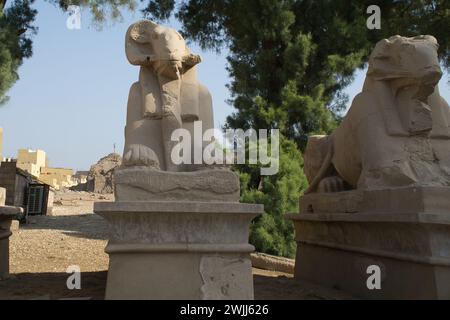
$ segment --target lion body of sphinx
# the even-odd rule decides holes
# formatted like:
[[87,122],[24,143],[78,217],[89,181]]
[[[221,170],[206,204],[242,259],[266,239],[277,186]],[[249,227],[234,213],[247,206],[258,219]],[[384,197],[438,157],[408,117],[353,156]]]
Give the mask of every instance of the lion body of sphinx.
[[[305,154],[305,171],[310,184],[309,192],[329,192],[353,189],[378,189],[416,185],[427,186],[450,186],[450,110],[448,105],[440,95],[437,84],[433,87],[434,91],[422,102],[412,99],[405,108],[399,102],[398,92],[392,88],[392,79],[386,79],[369,66],[369,72],[362,92],[356,96],[346,116],[338,128],[329,136],[310,136]],[[390,41],[418,41],[425,38],[412,38],[392,37]]]

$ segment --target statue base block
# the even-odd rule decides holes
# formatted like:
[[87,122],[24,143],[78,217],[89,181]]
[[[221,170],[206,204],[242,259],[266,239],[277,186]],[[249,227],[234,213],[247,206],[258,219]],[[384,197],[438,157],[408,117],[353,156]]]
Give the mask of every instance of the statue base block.
[[[411,187],[397,189],[314,194],[306,195],[300,199],[301,214],[289,215],[295,226],[297,246],[295,277],[328,287],[345,291],[357,297],[373,299],[450,299],[450,188],[440,187]],[[371,266],[379,266],[381,289],[374,288],[374,270],[367,269]]]
[[239,176],[230,170],[220,169],[213,169],[188,172],[168,172],[156,170],[148,167],[132,167],[130,168],[123,168],[115,172],[115,196],[117,202],[128,201],[192,201],[207,202],[211,201],[224,202],[239,202],[240,194]]
[[263,206],[259,205],[222,202],[199,202],[153,201],[151,202],[103,202],[95,204],[94,211],[108,221],[111,229],[111,234],[106,250],[110,258],[106,292],[106,299],[119,299],[160,300],[165,299],[182,300],[253,299],[253,283],[250,254],[255,248],[248,243],[249,225],[252,219],[263,212]]
[[9,274],[9,238],[12,234],[11,229],[11,225],[12,221],[16,216],[22,212],[22,209],[17,207],[4,206],[0,206],[0,279],[8,278]]

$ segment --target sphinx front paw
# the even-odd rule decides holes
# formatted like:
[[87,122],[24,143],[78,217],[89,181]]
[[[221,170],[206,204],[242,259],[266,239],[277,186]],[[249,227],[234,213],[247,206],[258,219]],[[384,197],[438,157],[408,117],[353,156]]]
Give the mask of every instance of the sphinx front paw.
[[348,188],[346,188],[346,184],[344,180],[338,176],[332,176],[322,179],[320,182],[317,189],[317,192],[321,193],[338,192],[344,191]]
[[153,167],[159,169],[160,165],[158,158],[156,154],[153,150],[146,146],[138,144],[130,145],[124,155],[123,162],[124,166],[144,166]]

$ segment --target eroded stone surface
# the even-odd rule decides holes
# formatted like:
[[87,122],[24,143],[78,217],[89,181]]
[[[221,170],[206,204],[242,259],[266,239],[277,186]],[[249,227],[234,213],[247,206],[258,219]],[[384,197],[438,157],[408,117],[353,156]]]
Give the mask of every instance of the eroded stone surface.
[[[295,227],[297,250],[295,277],[333,288],[339,288],[356,296],[364,298],[401,299],[450,299],[450,187],[404,187],[378,190],[356,190],[332,193],[313,193],[303,196],[300,200],[300,214],[290,215]],[[367,270],[371,265],[380,267],[382,274],[381,290],[368,290],[365,284],[367,279]]]
[[232,299],[237,300],[253,300],[253,283],[251,273],[251,262],[249,258],[234,259],[218,256],[205,256],[201,258],[200,267],[200,273],[204,284],[201,288],[203,300],[228,300]]
[[[305,171],[311,187],[300,200],[300,214],[290,215],[295,227],[297,246],[295,278],[306,280],[332,288],[338,288],[361,298],[404,299],[450,299],[450,108],[439,93],[438,83],[442,75],[437,56],[437,40],[431,36],[408,38],[395,36],[378,43],[369,60],[369,68],[363,90],[356,98],[341,125],[329,136],[314,136],[309,139],[305,157]],[[368,269],[378,267],[381,273],[381,286],[379,290],[369,290],[367,286]]]
[[115,189],[116,201],[155,201],[159,200],[190,201],[229,201],[238,202],[240,197],[239,180],[238,176],[232,171],[219,169],[215,170],[206,170],[191,172],[164,172],[146,167],[134,167],[132,168],[117,170],[115,175],[116,191]]
[[253,299],[253,291],[250,254],[255,248],[248,243],[249,225],[254,218],[263,212],[263,206],[256,204],[244,204],[229,202],[209,202],[145,201],[123,202],[96,202],[94,210],[109,222],[111,234],[106,251],[110,257],[106,295],[106,299]]
[[129,96],[127,122],[125,133],[125,146],[123,162],[125,166],[149,166],[165,171],[183,171],[181,167],[171,163],[171,152],[176,142],[170,141],[173,130],[194,127],[189,124],[201,119],[205,130],[213,127],[213,116],[211,98],[208,90],[198,82],[196,74],[196,65],[202,60],[199,56],[191,53],[181,35],[174,29],[162,26],[147,20],[141,20],[130,26],[126,36],[126,54],[130,64],[140,66],[139,81],[132,86]]
[[230,244],[248,244],[249,230],[248,226],[253,219],[264,210],[262,205],[219,202],[215,203],[203,202],[122,202],[111,203],[96,203],[94,210],[105,218],[111,224],[111,242],[126,244],[211,244],[225,245]]
[[412,38],[395,36],[378,42],[369,60],[369,68],[363,90],[354,100],[344,120],[331,136],[314,136],[309,139],[305,155],[305,171],[310,183],[309,192],[333,192],[354,189],[372,190],[408,186],[450,186],[450,110],[446,101],[440,96],[438,86],[442,73],[437,56],[438,43],[433,36],[419,36]]
[[422,187],[407,187],[373,190],[355,190],[339,192],[321,193],[313,193],[302,196],[299,201],[300,213],[304,214],[345,213],[369,213],[378,212],[384,214],[395,214],[393,215],[412,213],[449,214],[450,208],[450,187]]
[[[195,150],[203,151],[206,144],[202,139],[204,131],[213,128],[213,119],[212,98],[207,88],[198,82],[196,66],[202,59],[191,52],[182,36],[174,29],[162,26],[148,20],[141,20],[130,26],[126,36],[126,54],[130,63],[140,67],[139,81],[133,84],[129,94],[123,163],[123,168],[117,173],[116,190],[118,201],[172,200],[170,199],[189,200],[239,201],[239,180],[235,178],[231,172],[225,173],[200,165],[194,165]],[[179,164],[173,161],[172,152],[179,141],[172,141],[172,134],[179,129],[185,129],[191,135],[191,153],[189,161]],[[201,121],[201,129],[197,133],[193,126],[196,121]],[[147,171],[141,167],[152,168]]]
[[0,206],[4,206],[5,205],[6,195],[6,189],[2,188],[0,188]]
[[111,235],[105,251],[109,254],[110,260],[106,293],[106,299],[253,299],[253,289],[250,254],[255,248],[248,243],[249,227],[252,219],[263,212],[263,205],[239,204],[239,177],[227,168],[209,167],[203,164],[189,165],[189,160],[181,164],[174,164],[171,158],[172,149],[178,142],[171,141],[173,131],[183,128],[189,131],[193,140],[191,156],[195,158],[196,152],[205,148],[194,127],[194,121],[202,121],[202,131],[213,128],[212,102],[208,90],[197,81],[195,65],[201,61],[200,57],[191,53],[184,40],[175,30],[144,20],[131,25],[126,36],[126,53],[130,63],[140,66],[139,82],[133,84],[129,95],[123,164],[115,172],[115,203],[95,203],[94,211],[110,223]]
[[358,190],[351,191],[348,191],[324,193],[315,193],[307,194],[301,197],[299,202],[300,212],[305,214],[320,213],[355,213],[360,211],[361,209],[363,198],[363,192]]
[[5,200],[5,189],[0,187],[0,279],[7,277],[9,272],[9,238],[12,234],[11,229],[11,225],[13,217],[14,218],[19,214],[23,212],[22,208],[8,206],[4,206]]

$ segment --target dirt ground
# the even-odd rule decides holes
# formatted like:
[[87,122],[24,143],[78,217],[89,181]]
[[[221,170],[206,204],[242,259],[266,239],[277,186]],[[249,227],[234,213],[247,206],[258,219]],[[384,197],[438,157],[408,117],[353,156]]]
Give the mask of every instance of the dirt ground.
[[[103,299],[104,295],[108,265],[108,256],[104,251],[107,240],[107,226],[103,219],[93,213],[93,201],[113,201],[112,196],[96,195],[83,192],[59,192],[55,197],[55,205],[52,216],[29,217],[28,225],[21,225],[19,230],[14,232],[10,239],[10,278],[0,281],[0,299]],[[342,299],[349,298],[338,291],[329,290],[305,283],[294,281],[292,275],[258,269],[253,269],[255,293],[255,299],[291,300],[296,299]],[[81,290],[67,290],[66,282],[69,275],[66,271],[70,265],[78,265],[81,270]]]

